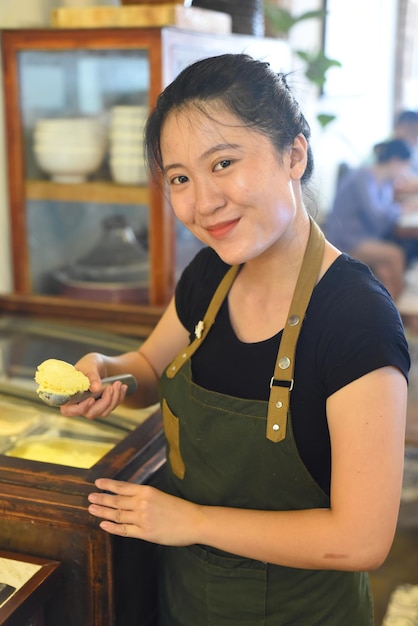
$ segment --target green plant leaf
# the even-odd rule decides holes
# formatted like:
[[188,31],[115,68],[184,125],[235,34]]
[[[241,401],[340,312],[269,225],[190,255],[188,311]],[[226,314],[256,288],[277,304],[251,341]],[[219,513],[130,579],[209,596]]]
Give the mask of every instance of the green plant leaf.
[[296,50],[294,53],[306,63],[305,77],[321,89],[324,87],[326,80],[326,72],[332,67],[341,67],[341,63],[338,60],[327,58],[322,49],[314,53],[301,50]]
[[[264,6],[265,22],[276,36],[288,36],[290,30],[298,23],[305,20],[314,19],[318,19],[323,20],[327,14],[327,10],[321,10],[309,11],[295,15],[283,8],[274,6],[265,0]],[[314,53],[301,50],[293,50],[292,52],[305,62],[305,77],[322,91],[326,82],[326,77],[328,70],[332,67],[341,67],[341,63],[337,60],[326,57],[323,50],[321,49]],[[331,114],[318,114],[317,119],[323,129],[337,117]]]
[[326,10],[318,10],[305,12],[294,16],[287,10],[282,8],[265,3],[264,8],[265,19],[268,22],[272,29],[277,34],[288,34],[291,28],[296,24],[304,20],[313,19],[323,19],[326,14]]
[[321,113],[316,116],[316,118],[322,129],[323,128],[324,128],[336,119],[336,115],[323,113]]

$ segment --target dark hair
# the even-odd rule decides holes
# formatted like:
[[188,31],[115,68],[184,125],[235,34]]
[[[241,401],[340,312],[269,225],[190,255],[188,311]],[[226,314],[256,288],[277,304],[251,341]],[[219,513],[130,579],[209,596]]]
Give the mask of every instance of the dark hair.
[[406,161],[410,159],[412,154],[408,144],[402,140],[398,139],[394,139],[376,144],[373,149],[375,157],[377,163],[386,163],[393,159],[396,159]]
[[225,54],[218,56],[207,58],[192,64],[183,70],[177,77],[160,95],[155,108],[148,120],[145,131],[145,151],[147,160],[152,172],[156,175],[163,167],[160,142],[162,126],[169,113],[176,109],[180,109],[191,104],[205,111],[205,104],[216,101],[222,104],[245,124],[269,137],[279,154],[283,154],[293,143],[298,134],[303,134],[308,142],[308,161],[301,182],[306,183],[311,177],[313,169],[313,159],[309,144],[310,128],[295,98],[289,88],[284,73],[275,74],[268,63],[257,60],[245,54]]
[[406,124],[418,124],[418,112],[413,110],[405,110],[398,113],[395,119],[394,124],[396,126]]

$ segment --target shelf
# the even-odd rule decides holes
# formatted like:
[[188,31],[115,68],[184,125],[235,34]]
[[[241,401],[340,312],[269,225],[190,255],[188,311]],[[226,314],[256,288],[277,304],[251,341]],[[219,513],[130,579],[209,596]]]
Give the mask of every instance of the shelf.
[[87,182],[72,184],[57,183],[43,180],[27,180],[25,185],[26,197],[30,200],[41,200],[71,202],[90,202],[116,204],[130,204],[149,205],[150,199],[149,188],[142,186],[126,186],[104,181]]
[[28,295],[14,293],[6,295],[0,293],[0,310],[3,315],[12,315],[24,318],[41,319],[46,318],[52,321],[63,321],[70,326],[74,324],[101,331],[142,339],[147,338],[158,322],[163,312],[165,307],[161,306],[130,304],[95,303],[88,301],[71,299],[60,296]]

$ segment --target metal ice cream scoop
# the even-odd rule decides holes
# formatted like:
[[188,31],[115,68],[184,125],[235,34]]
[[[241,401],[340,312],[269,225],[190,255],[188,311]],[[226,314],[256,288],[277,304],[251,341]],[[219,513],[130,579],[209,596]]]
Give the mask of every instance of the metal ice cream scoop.
[[[84,391],[78,392],[72,395],[57,393],[46,391],[39,391],[38,394],[39,398],[48,405],[58,407],[67,404],[73,404],[78,403],[87,398],[92,397],[99,399],[104,391],[102,390],[97,393],[93,393],[90,391]],[[105,378],[101,380],[104,388],[105,388],[113,384],[114,382],[119,381],[123,384],[128,386],[127,395],[132,395],[137,389],[137,382],[134,376],[130,374],[124,374]]]

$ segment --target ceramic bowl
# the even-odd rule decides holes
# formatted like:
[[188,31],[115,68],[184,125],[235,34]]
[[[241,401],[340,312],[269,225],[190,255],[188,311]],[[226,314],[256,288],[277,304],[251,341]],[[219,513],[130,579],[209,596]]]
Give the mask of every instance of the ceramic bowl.
[[103,127],[97,120],[90,118],[56,118],[39,120],[35,127],[33,139],[33,150],[37,164],[42,170],[51,176],[54,181],[73,183],[83,182],[87,176],[99,168],[105,156],[107,145],[107,138]]
[[110,123],[109,127],[111,133],[134,133],[143,134],[144,127],[148,116],[148,108],[144,106],[118,106],[112,108],[110,116]]
[[47,141],[58,141],[91,143],[102,142],[106,139],[105,129],[102,124],[95,118],[49,118],[37,120],[34,130],[34,142]]
[[148,173],[143,158],[137,158],[115,157],[111,156],[109,162],[112,178],[116,183],[124,185],[137,185],[146,184],[148,181]]
[[52,147],[44,147],[41,145],[36,145],[34,149],[35,158],[40,168],[45,172],[50,175],[55,182],[68,183],[79,183],[85,181],[88,175],[98,169],[102,162],[105,154],[105,147],[98,144],[90,147],[69,148],[64,146],[57,145]]
[[144,135],[143,130],[136,130],[129,132],[129,129],[118,129],[114,128],[109,130],[109,139],[110,145],[119,145],[117,146],[125,145],[129,146],[132,145],[143,146],[144,142]]
[[130,119],[122,120],[111,121],[109,127],[109,134],[128,134],[132,133],[139,134],[143,135],[145,126],[145,120],[137,119]]
[[110,112],[111,116],[111,121],[121,121],[125,122],[129,120],[139,120],[146,121],[149,111],[148,107],[144,105],[137,106],[123,105],[113,106]]

